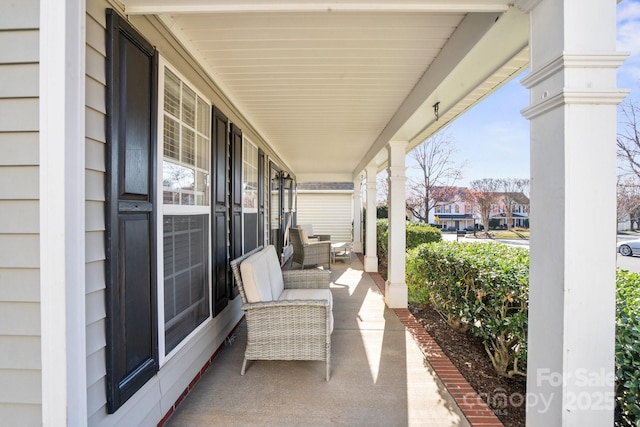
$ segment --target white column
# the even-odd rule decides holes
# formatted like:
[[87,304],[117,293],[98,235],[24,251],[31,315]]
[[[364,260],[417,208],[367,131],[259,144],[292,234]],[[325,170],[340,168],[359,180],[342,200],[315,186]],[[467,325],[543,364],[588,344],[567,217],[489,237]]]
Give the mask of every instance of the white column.
[[366,272],[378,272],[378,267],[377,248],[376,211],[377,183],[376,184],[377,169],[375,166],[371,165],[366,167],[366,248],[365,263],[364,267]]
[[353,251],[356,252],[362,253],[363,248],[362,239],[362,188],[361,190],[362,181],[359,174],[358,179],[354,180],[353,207]]
[[408,292],[405,280],[406,238],[406,185],[405,161],[407,141],[390,141],[388,145],[388,172],[389,188],[388,205],[389,209],[388,232],[388,279],[385,285],[385,301],[390,308],[406,308],[408,303]]
[[66,0],[58,2],[40,2],[40,82],[39,86],[40,212],[40,266],[42,413],[42,426],[82,426],[87,424],[86,338],[85,289],[85,62],[85,43],[86,16],[84,0]]
[[[531,74],[522,81],[530,90],[531,105],[522,112],[531,123],[531,192],[530,289],[527,386],[527,426],[596,426],[613,425],[615,309],[616,228],[616,106],[626,94],[616,88],[616,70],[626,56],[615,53],[616,2],[607,0],[518,0],[517,5],[530,15]],[[594,200],[597,200],[597,221],[593,219]]]

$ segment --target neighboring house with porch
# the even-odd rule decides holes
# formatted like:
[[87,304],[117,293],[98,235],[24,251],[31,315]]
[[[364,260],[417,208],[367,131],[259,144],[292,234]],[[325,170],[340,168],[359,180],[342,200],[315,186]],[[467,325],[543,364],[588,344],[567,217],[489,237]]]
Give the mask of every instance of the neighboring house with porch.
[[468,200],[466,196],[467,188],[463,187],[457,187],[444,193],[441,189],[436,189],[440,197],[445,194],[445,200],[441,200],[432,210],[429,215],[429,224],[435,224],[444,230],[473,230],[475,224],[479,221],[477,216],[474,217],[475,213],[474,207]]
[[[540,226],[531,237],[528,394],[542,397],[527,408],[530,425],[611,425],[613,419],[612,386],[607,379],[613,371],[615,244],[614,226],[595,228],[586,236],[590,195],[599,194],[601,224],[615,224],[615,156],[616,106],[627,94],[616,87],[616,69],[626,56],[615,51],[615,3],[607,0],[475,0],[400,2],[393,0],[342,2],[238,2],[234,0],[0,0],[0,420],[6,425],[156,425],[196,380],[243,315],[229,268],[230,260],[260,244],[273,244],[281,255],[287,252],[287,227],[295,224],[295,182],[353,182],[354,247],[366,245],[365,270],[377,271],[375,216],[376,174],[385,168],[389,175],[389,252],[385,300],[390,307],[406,307],[405,260],[405,154],[526,68],[532,70],[522,83],[531,91],[531,105],[522,112],[531,122],[531,215]],[[601,408],[570,405],[586,393],[594,399],[604,396]],[[366,180],[366,243],[362,241],[361,181]],[[585,384],[575,374],[584,370],[603,380]]]
[[528,214],[530,202],[529,198],[523,192],[515,193],[511,193],[496,193],[496,199],[497,203],[492,207],[491,220],[498,220],[498,226],[503,227],[507,227],[507,223],[509,220],[509,213],[507,203],[511,204],[511,227],[528,227],[529,223],[528,218]]
[[[434,207],[429,216],[429,224],[435,224],[444,229],[451,230],[473,230],[476,225],[482,225],[482,217],[467,195],[468,191],[467,187],[459,187],[451,192],[451,196]],[[528,227],[528,217],[529,199],[522,193],[509,193],[506,199],[510,201],[512,206],[512,227]],[[494,198],[496,202],[492,206],[491,220],[497,220],[497,225],[505,228],[508,220],[507,209],[504,193],[495,193]]]

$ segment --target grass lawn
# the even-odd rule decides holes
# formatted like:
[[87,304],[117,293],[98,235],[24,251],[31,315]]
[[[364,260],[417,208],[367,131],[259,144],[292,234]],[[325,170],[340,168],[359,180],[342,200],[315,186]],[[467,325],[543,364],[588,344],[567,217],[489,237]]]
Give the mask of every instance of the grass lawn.
[[[489,233],[492,239],[529,239],[529,234],[530,234],[528,230],[524,231],[518,230],[519,231],[496,230],[491,230]],[[484,232],[478,232],[477,235],[478,238],[486,238]]]

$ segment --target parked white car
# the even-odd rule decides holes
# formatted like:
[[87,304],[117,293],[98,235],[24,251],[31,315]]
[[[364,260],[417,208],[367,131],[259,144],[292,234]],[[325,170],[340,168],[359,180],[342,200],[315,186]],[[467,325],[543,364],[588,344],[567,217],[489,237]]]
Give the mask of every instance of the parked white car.
[[622,241],[617,243],[617,252],[624,256],[629,256],[636,255],[640,254],[640,238],[635,240]]

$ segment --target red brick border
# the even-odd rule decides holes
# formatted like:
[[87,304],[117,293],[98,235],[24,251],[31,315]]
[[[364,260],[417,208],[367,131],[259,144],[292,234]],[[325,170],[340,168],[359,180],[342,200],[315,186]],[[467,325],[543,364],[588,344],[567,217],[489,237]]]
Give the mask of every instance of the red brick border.
[[[441,348],[407,308],[399,309],[393,309],[401,322],[411,334],[427,361],[450,394],[464,415],[472,426],[505,427],[493,412],[479,396],[444,353]],[[385,290],[385,281],[379,273],[368,273],[374,281],[384,296]],[[362,254],[358,253],[360,260],[364,263]]]

